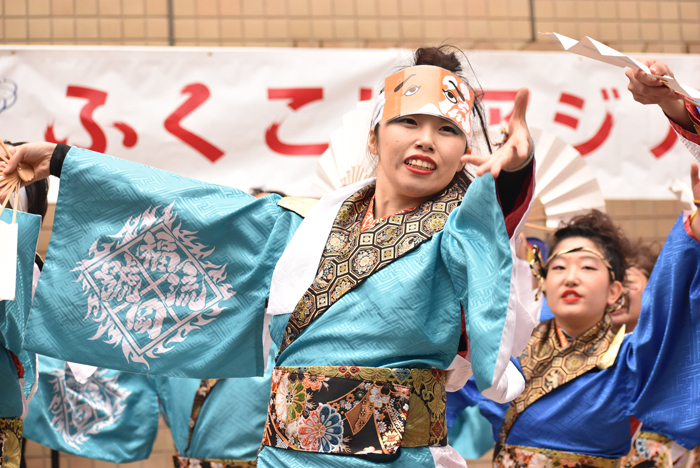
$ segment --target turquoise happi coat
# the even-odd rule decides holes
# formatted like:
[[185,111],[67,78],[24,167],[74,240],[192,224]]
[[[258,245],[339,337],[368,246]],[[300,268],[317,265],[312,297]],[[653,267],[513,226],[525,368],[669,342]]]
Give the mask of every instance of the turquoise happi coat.
[[[280,345],[291,312],[269,316],[264,313],[276,265],[304,218],[278,205],[279,197],[273,195],[257,199],[232,188],[216,186],[73,147],[63,163],[53,236],[29,321],[26,347],[33,351],[66,360],[134,372],[193,378],[230,378],[262,375],[267,352],[262,335],[268,320],[272,341]],[[494,180],[489,174],[472,182],[461,204],[451,213],[443,230],[434,234],[430,240],[375,273],[338,300],[277,357],[276,366],[344,366],[431,368],[447,369],[456,356],[462,331],[462,307],[474,375],[481,391],[496,386],[511,353],[512,320],[507,320],[512,251]],[[264,447],[258,457],[259,466],[373,466],[372,458],[305,453]],[[381,456],[386,466],[432,466],[454,456],[449,447],[402,448],[396,456]],[[323,211],[323,198],[304,222]]]
[[[182,379],[157,376],[152,377],[159,399],[162,413],[170,429],[182,466],[201,466],[201,460],[251,461],[256,459],[263,435],[270,390],[270,379],[274,362],[274,348],[272,350],[264,376],[247,378],[223,379],[202,385],[200,380],[192,379]],[[196,403],[196,395],[199,391],[204,395],[200,402]]]
[[115,463],[129,463],[145,459],[150,455],[158,428],[158,398],[149,376],[99,368],[87,378],[83,379],[76,375],[66,362],[44,356],[38,356],[39,370],[38,390],[29,405],[29,410],[24,422],[24,434],[27,439],[68,454]]
[[[35,367],[36,356],[24,349],[25,329],[32,302],[32,285],[35,255],[41,222],[40,216],[21,212],[17,212],[18,235],[16,273],[15,299],[11,301],[0,301],[0,418],[20,418],[24,414],[35,383],[36,365]],[[11,209],[5,209],[0,218],[2,222],[11,223],[13,214]]]

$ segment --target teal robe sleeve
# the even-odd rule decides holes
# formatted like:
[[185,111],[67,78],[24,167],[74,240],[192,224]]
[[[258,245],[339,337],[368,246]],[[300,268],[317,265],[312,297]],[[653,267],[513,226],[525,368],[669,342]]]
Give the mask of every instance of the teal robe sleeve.
[[255,198],[231,188],[207,184],[156,169],[72,147],[63,165],[54,228],[28,325],[25,348],[35,352],[68,361],[131,372],[195,378],[224,378],[262,375],[264,354],[262,344],[264,311],[274,266],[302,218],[277,206],[278,196]]
[[[23,398],[29,397],[35,378],[35,356],[24,349],[25,330],[32,302],[32,285],[35,256],[41,221],[39,216],[17,211],[18,236],[16,274],[15,299],[11,301],[0,301],[0,371],[0,417],[20,417],[23,412]],[[13,214],[11,209],[5,209],[0,219],[4,222],[11,223]],[[21,380],[16,369],[10,352],[16,356],[21,364]]]
[[148,376],[126,373],[105,369],[98,369],[83,383],[78,382],[65,362],[46,357],[39,356],[39,386],[36,394],[29,404],[29,410],[24,422],[24,436],[28,439],[61,452],[114,463],[128,463],[145,459],[150,455],[158,428],[158,398]]
[[473,181],[459,207],[452,212],[445,227],[441,242],[441,253],[448,270],[458,300],[464,311],[466,332],[469,339],[472,368],[477,386],[482,391],[497,385],[505,372],[510,358],[511,344],[508,337],[513,335],[509,328],[515,320],[507,321],[512,262],[509,238],[501,209],[497,198],[495,180],[488,174]]

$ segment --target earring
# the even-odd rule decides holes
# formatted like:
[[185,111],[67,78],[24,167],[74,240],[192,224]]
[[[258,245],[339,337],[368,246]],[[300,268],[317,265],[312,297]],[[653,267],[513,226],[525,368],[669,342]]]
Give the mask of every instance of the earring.
[[615,303],[611,304],[606,307],[606,313],[611,313],[619,310],[625,307],[627,301],[626,298],[626,294],[622,294]]
[[529,263],[532,274],[538,280],[539,286],[535,294],[535,301],[538,301],[540,295],[546,293],[545,276],[543,273],[546,269],[545,263],[542,258],[541,252],[539,246],[533,244],[532,249],[533,254],[533,258]]

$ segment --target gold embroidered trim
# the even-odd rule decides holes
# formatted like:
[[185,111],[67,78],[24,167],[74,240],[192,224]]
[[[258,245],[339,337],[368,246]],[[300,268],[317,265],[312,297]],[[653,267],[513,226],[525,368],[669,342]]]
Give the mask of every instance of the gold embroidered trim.
[[[536,327],[524,351],[519,359],[526,382],[525,389],[510,405],[505,416],[499,437],[499,443],[505,443],[512,426],[525,409],[540,398],[562,385],[599,366],[605,359],[606,363],[610,361],[610,354],[606,359],[606,354],[615,337],[612,331],[612,321],[609,315],[605,314],[602,320],[582,335],[563,346],[557,336],[555,318],[542,323]],[[618,339],[622,340],[624,334]]]
[[615,336],[613,340],[608,349],[601,358],[597,366],[600,369],[605,369],[610,368],[614,364],[624,338],[626,331],[626,326],[627,325],[623,324]]
[[663,435],[657,433],[641,431],[637,437],[639,439],[652,440],[663,444],[671,447],[672,443],[671,439]]
[[305,218],[309,213],[314,206],[318,203],[318,199],[310,198],[284,197],[279,200],[277,204],[279,206],[294,212]]
[[367,186],[352,195],[341,205],[327,240],[314,281],[298,302],[289,319],[277,357],[316,319],[343,296],[374,273],[415,248],[443,229],[452,210],[458,206],[466,193],[458,183],[454,183],[433,198],[425,202],[416,209],[406,213],[399,213],[381,220],[362,233],[361,225],[375,189],[374,185]]
[[202,459],[187,457],[181,457],[175,454],[173,457],[174,464],[174,468],[241,468],[257,467],[257,463],[256,460],[231,460],[209,459]]
[[384,382],[406,386],[410,388],[409,409],[401,447],[417,447],[445,445],[447,435],[446,412],[446,371],[438,369],[375,368],[371,367],[347,366],[311,366],[309,367],[279,367],[279,369],[289,372],[296,372],[322,375],[326,377],[341,377],[351,379]]
[[[599,468],[619,468],[619,459],[615,458],[608,458],[577,453],[531,447],[512,445],[496,446],[497,451],[494,452],[493,468],[511,468],[515,466],[545,466],[565,468],[574,467],[589,466]],[[548,460],[529,461],[538,455],[546,457]]]
[[23,434],[23,421],[19,419],[6,419],[0,418],[0,468],[19,468],[21,457],[21,449]]

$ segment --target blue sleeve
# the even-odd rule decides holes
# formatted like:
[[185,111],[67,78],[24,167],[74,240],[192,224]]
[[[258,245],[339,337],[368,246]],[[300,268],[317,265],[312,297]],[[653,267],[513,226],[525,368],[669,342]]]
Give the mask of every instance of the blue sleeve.
[[161,412],[168,423],[175,446],[178,454],[183,455],[188,444],[189,432],[189,427],[192,411],[194,399],[201,380],[193,379],[178,379],[159,376],[151,377],[159,399]]
[[[0,348],[12,352],[19,360],[24,370],[24,386],[22,390],[25,397],[29,397],[35,377],[35,356],[24,349],[25,330],[30,312],[32,301],[34,262],[41,222],[40,216],[21,212],[16,212],[17,234],[17,249],[15,295],[14,300],[0,301]],[[8,224],[12,223],[13,213],[12,209],[5,209],[1,216],[2,221]],[[17,373],[12,364],[13,379],[17,379]],[[4,380],[0,378],[0,387],[4,387]],[[9,391],[9,382],[7,388],[2,388],[2,392]],[[17,394],[17,398],[21,398],[21,394]]]
[[497,403],[487,398],[480,394],[473,378],[459,391],[463,396],[464,400],[469,402],[469,406],[477,406],[481,415],[490,423],[491,427],[493,441],[497,441],[505,414],[510,403]]
[[9,351],[0,346],[0,382],[3,382],[0,386],[0,418],[10,419],[20,417],[23,411],[23,407],[21,395],[22,390],[19,384],[19,378],[13,361]]
[[193,378],[221,378],[259,376],[264,369],[262,342],[264,311],[274,267],[302,217],[277,206],[278,196],[256,198],[231,188],[207,184],[156,169],[73,147],[64,162],[52,237],[29,319],[25,347],[32,351],[64,360],[130,372]]
[[448,271],[457,297],[465,313],[465,325],[470,344],[472,367],[477,386],[483,391],[498,383],[510,357],[511,343],[502,343],[504,334],[508,333],[507,327],[515,324],[515,320],[507,321],[507,313],[512,265],[509,238],[496,192],[494,179],[488,174],[474,180],[469,187],[461,204],[453,210],[446,222],[441,241],[441,254]]
[[120,372],[106,369],[99,369],[83,383],[78,383],[65,362],[46,357],[39,356],[39,382],[37,392],[29,405],[28,415],[24,421],[24,436],[28,439],[56,450],[74,455],[116,463],[128,463],[145,459],[150,455],[158,427],[158,403],[155,391],[147,376]]
[[637,327],[622,348],[619,365],[626,374],[631,414],[640,420],[646,428],[651,428],[686,447],[694,447],[700,443],[700,244],[685,231],[682,217],[676,222],[667,239],[642,297],[642,309]]

